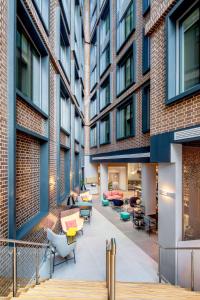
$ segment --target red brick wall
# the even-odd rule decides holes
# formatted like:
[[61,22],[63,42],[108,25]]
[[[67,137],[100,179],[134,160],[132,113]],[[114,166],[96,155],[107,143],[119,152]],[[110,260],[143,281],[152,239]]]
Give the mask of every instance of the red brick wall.
[[8,185],[7,187],[8,181],[8,110],[7,103],[8,105],[7,96],[7,17],[6,19],[7,13],[7,1],[1,1],[0,10],[0,70],[0,236],[7,237],[8,227],[7,229],[8,224],[7,220],[8,208]]
[[193,217],[189,219],[189,223],[193,230],[193,234],[195,238],[200,237],[200,230],[199,226],[200,222],[200,185],[200,147],[191,147],[183,146],[183,203],[187,203],[187,206],[184,206],[184,213]]
[[22,133],[17,132],[16,155],[16,224],[18,229],[25,223],[35,215],[39,212],[40,200],[40,143],[36,140]]
[[200,124],[200,94],[196,96],[193,96],[188,99],[170,106],[166,106],[165,103],[166,97],[165,93],[167,81],[166,76],[166,67],[165,63],[167,54],[166,50],[165,27],[164,21],[161,23],[151,35],[151,54],[152,52],[151,61],[151,135],[159,134],[160,133],[187,127],[193,125]]
[[62,196],[65,192],[65,152],[62,148],[60,151],[60,193]]
[[37,111],[32,108],[22,100],[19,98],[17,98],[17,104],[16,118],[17,124],[21,126],[37,133],[44,136],[48,136],[48,121],[43,117]]

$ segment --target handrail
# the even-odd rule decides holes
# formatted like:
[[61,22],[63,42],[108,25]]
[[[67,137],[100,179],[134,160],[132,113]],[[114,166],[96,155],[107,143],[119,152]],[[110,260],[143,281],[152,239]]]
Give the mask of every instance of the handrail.
[[50,244],[40,243],[26,241],[18,240],[10,239],[0,238],[0,242],[7,243],[19,244],[26,245],[36,246],[43,247],[50,247]]
[[[194,251],[196,250],[200,250],[200,247],[168,247],[164,247],[160,245],[159,246],[159,253],[158,266],[158,270],[159,282],[160,284],[162,280],[161,267],[161,250],[172,250],[177,251],[181,250],[182,251],[191,250],[191,254],[190,263],[191,267],[190,282],[190,287],[191,291],[194,291],[195,273],[194,275]],[[178,277],[178,274],[177,275]]]
[[52,278],[52,257],[51,244],[49,243],[41,243],[25,241],[20,240],[10,239],[0,238],[0,243],[2,243],[13,244],[12,255],[12,267],[13,287],[13,297],[16,297],[17,293],[17,251],[18,245],[32,246],[36,246],[38,248],[35,248],[35,260],[33,263],[33,269],[35,269],[35,284],[38,285],[39,283],[39,248],[49,248],[50,250],[50,261],[49,259],[50,267],[50,276],[48,277]]
[[108,300],[115,300],[115,287],[116,269],[116,242],[114,238],[113,237],[110,241],[106,240],[106,286],[108,290]]

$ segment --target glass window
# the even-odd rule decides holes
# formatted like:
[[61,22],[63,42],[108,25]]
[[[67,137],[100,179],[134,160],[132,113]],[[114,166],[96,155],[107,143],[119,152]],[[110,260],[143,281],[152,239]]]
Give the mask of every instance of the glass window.
[[117,139],[126,138],[133,136],[134,132],[134,127],[133,108],[133,104],[134,103],[130,102],[129,103],[122,107],[117,110]]
[[150,5],[150,0],[143,0],[143,15],[147,13],[149,11]]
[[100,60],[100,74],[102,74],[108,66],[110,63],[110,44],[108,44],[108,45],[105,49],[101,55]]
[[110,19],[109,8],[107,7],[105,12],[101,20],[100,27],[100,41],[101,45],[104,44],[105,40],[107,36],[110,31]]
[[18,21],[17,32],[17,46],[16,53],[17,57],[16,62],[16,69],[17,75],[16,81],[17,89],[23,93],[27,97],[36,105],[41,108],[41,55],[31,42],[22,27]]
[[68,132],[70,132],[71,114],[70,103],[70,99],[65,97],[62,93],[61,98],[61,127],[67,131]]
[[146,86],[145,86],[142,91],[142,132],[145,133],[149,132],[150,130],[150,85]]
[[108,78],[102,85],[100,89],[100,110],[101,110],[105,107],[110,103],[110,78]]
[[96,125],[92,127],[91,126],[90,133],[90,147],[95,147],[97,144],[97,129]]
[[93,118],[97,113],[97,106],[96,97],[96,93],[92,98],[90,104],[90,118]]
[[49,0],[35,0],[37,6],[41,14],[45,24],[47,27],[48,30],[49,26]]
[[184,92],[189,89],[200,83],[200,12],[199,8],[196,8],[185,17],[179,22],[179,34],[180,32],[179,51],[179,92]]
[[143,75],[147,73],[150,69],[150,37],[145,35],[145,30],[143,30],[143,62],[142,67]]
[[62,34],[60,36],[60,60],[64,69],[65,72],[69,80],[70,80],[70,48],[69,44],[67,44],[65,39],[64,38]]
[[118,18],[117,25],[117,48],[118,50],[135,28],[135,10],[134,1],[132,0],[129,5],[126,9],[125,13],[122,12],[124,3],[122,1],[118,2],[117,9],[117,20]]
[[75,115],[75,140],[79,142],[79,139],[80,135],[79,137],[80,127],[80,119],[79,115]]
[[108,116],[106,117],[102,120],[100,122],[100,144],[106,144],[110,142],[110,117]]
[[67,21],[68,24],[67,24],[70,29],[70,5],[71,3],[70,2],[72,1],[68,0],[62,0],[62,2],[63,6]]
[[133,29],[134,27],[134,16],[133,9],[134,11],[133,2],[128,9],[126,14],[125,15],[124,21],[125,25],[124,27],[125,31],[125,40]]
[[123,60],[118,64],[117,69],[117,92],[118,94],[128,87],[133,83],[134,83],[134,67],[133,52],[131,48],[131,52],[129,49],[129,52],[125,55]]

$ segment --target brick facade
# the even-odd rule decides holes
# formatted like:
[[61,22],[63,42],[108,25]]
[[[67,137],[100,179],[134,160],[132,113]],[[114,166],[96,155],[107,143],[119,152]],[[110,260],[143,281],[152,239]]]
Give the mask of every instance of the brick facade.
[[[178,103],[168,106],[165,105],[166,96],[167,72],[166,68],[167,48],[165,28],[165,22],[164,15],[160,20],[159,25],[154,28],[153,26],[153,19],[155,23],[153,16],[146,27],[146,32],[151,27],[155,29],[150,31],[151,43],[151,135],[155,135],[161,133],[176,130],[178,129],[200,124],[200,93],[196,96],[192,96]],[[163,6],[164,4],[159,6],[157,1],[153,1],[152,6],[152,10],[156,13],[161,16],[164,9]],[[177,2],[175,1],[167,1],[165,4],[165,8],[166,12],[168,12],[171,6]]]
[[61,197],[65,192],[65,169],[64,171],[65,167],[65,152],[62,148],[60,151],[60,191]]
[[[55,53],[56,43],[56,35],[61,34],[57,31],[56,8],[61,5],[59,0],[50,0],[49,29],[48,34],[32,0],[17,0],[22,1],[37,31],[42,42],[46,48],[49,59],[49,113],[45,114],[39,109],[17,94],[16,101],[16,142],[13,138],[12,145],[16,145],[16,153],[14,159],[16,159],[16,199],[13,199],[16,203],[16,231],[20,228],[40,212],[40,186],[41,180],[40,176],[41,162],[41,145],[46,145],[45,152],[48,157],[48,175],[45,182],[48,183],[49,200],[48,205],[50,211],[55,211],[60,192],[62,194],[64,190],[64,182],[65,174],[63,156],[64,152],[62,149],[60,154],[60,145],[71,147],[71,141],[74,141],[74,132],[69,136],[65,135],[58,127],[60,124],[60,106],[59,97],[61,80],[76,110],[80,116],[80,120],[84,119],[83,113],[74,95],[73,77],[68,81],[66,76]],[[0,14],[0,39],[1,49],[0,66],[1,70],[0,75],[1,79],[0,86],[0,104],[1,108],[0,113],[0,188],[0,237],[4,236],[8,236],[8,178],[8,123],[10,118],[8,108],[8,81],[7,68],[8,64],[7,59],[8,43],[7,39],[8,29],[8,8],[8,1],[3,0],[1,3]],[[73,43],[74,36],[73,26],[75,26],[72,21],[71,28],[70,43]],[[32,234],[32,240],[37,240],[36,235]],[[74,57],[73,48],[71,48],[71,57]],[[70,5],[75,5],[75,1],[70,1]],[[23,238],[27,239],[31,236],[27,235]],[[73,148],[72,158],[75,155]],[[61,178],[59,178],[59,168],[60,170]],[[15,220],[12,220],[14,225]]]
[[[150,77],[149,71],[146,75],[142,75],[142,54],[143,34],[143,30],[150,17],[149,13],[145,16],[143,16],[142,11],[142,1],[136,1],[136,28],[135,30],[128,39],[118,54],[116,52],[116,44],[117,32],[116,23],[117,5],[116,1],[112,0],[110,1],[111,7],[111,30],[110,34],[111,38],[111,59],[112,63],[101,79],[99,80],[95,89],[91,92],[90,99],[98,89],[99,90],[102,83],[109,74],[111,74],[111,104],[102,111],[98,113],[97,117],[91,120],[90,125],[91,126],[101,119],[107,112],[110,112],[112,116],[111,133],[111,142],[110,144],[90,149],[90,154],[105,153],[109,151],[124,150],[128,149],[135,148],[145,147],[150,145],[150,137],[149,133],[143,134],[142,131],[142,87],[145,83],[149,81]],[[116,141],[116,106],[130,96],[134,94],[135,93],[136,104],[135,133],[135,137],[124,139],[120,141]],[[119,96],[116,95],[116,74],[117,64],[124,55],[129,48],[133,43],[133,41],[136,41],[136,83],[134,84]],[[86,128],[86,132],[87,140],[89,140],[89,136],[90,132],[89,128]]]
[[17,132],[16,155],[16,225],[18,229],[25,223],[33,217],[39,212],[40,200],[40,142],[24,134]]

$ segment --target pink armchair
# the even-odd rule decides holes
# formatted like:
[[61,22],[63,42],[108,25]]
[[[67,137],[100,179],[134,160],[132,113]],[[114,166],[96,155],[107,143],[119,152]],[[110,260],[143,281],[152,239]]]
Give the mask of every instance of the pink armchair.
[[110,201],[115,200],[113,199],[122,200],[123,198],[123,192],[116,190],[112,190],[114,191],[108,191],[103,193],[104,200],[105,199],[106,199]]

